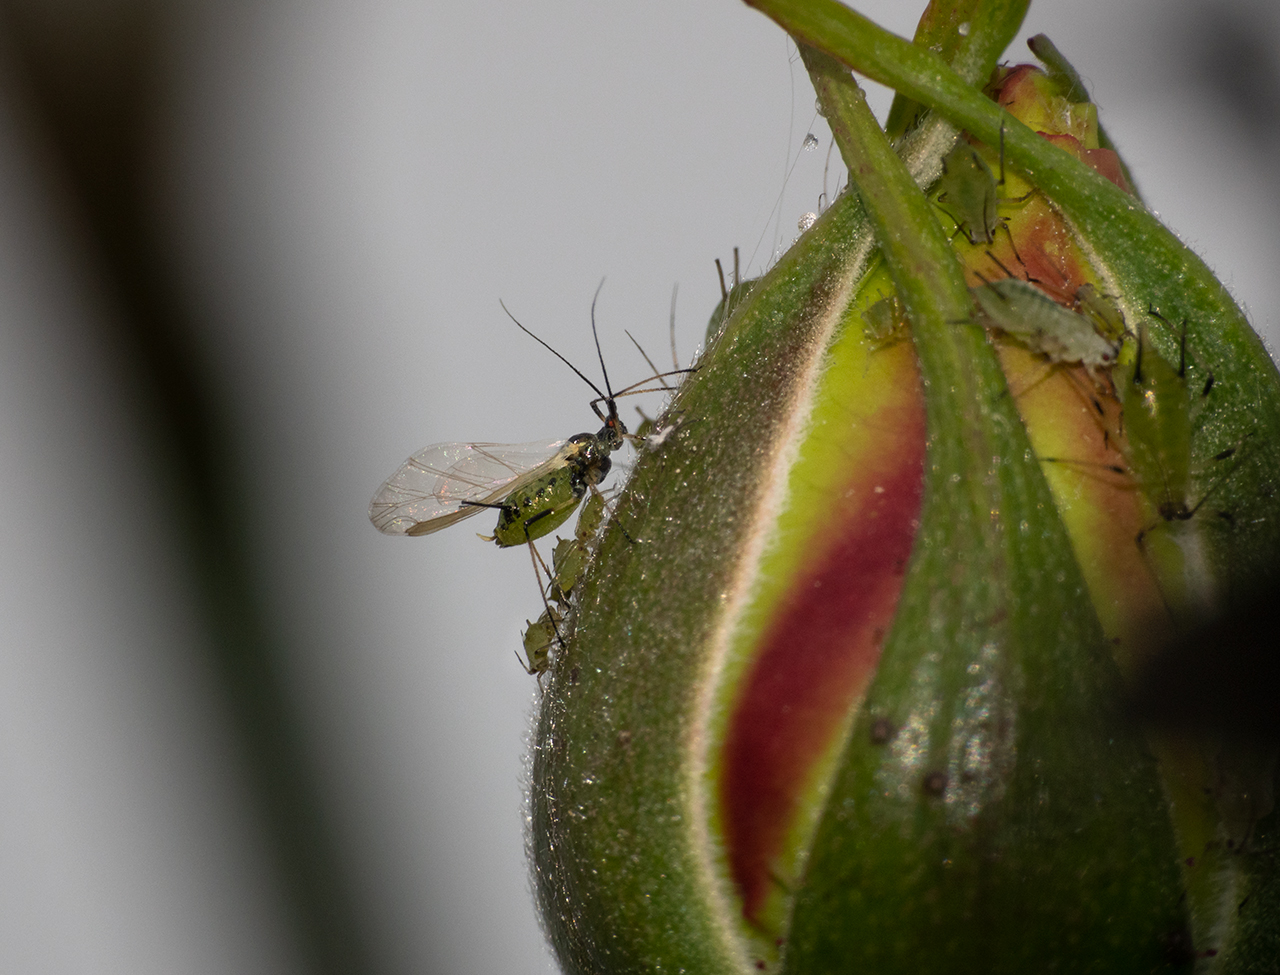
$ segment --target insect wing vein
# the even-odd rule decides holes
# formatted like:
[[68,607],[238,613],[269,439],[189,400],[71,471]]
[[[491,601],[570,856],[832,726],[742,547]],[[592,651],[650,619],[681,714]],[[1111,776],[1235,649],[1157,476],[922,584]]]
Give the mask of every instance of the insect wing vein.
[[429,534],[481,511],[481,505],[498,503],[510,493],[562,463],[575,448],[565,440],[517,444],[469,443],[437,443],[415,453],[378,489],[369,507],[369,517],[375,527],[387,534]]

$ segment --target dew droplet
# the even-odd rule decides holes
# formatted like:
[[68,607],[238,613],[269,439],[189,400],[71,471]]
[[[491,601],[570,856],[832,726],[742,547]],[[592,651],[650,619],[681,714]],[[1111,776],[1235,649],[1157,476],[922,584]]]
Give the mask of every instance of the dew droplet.
[[971,27],[969,22],[963,22],[957,26],[957,32],[960,36],[965,37],[969,35]]
[[817,219],[817,215],[813,212],[807,212],[798,220],[798,227],[801,232],[806,231],[813,226]]
[[817,136],[811,132],[805,136],[802,145],[803,151],[811,151],[817,148],[819,144],[819,140]]
[[822,105],[820,99],[815,99],[815,111],[817,115],[821,117],[825,117],[825,113]]

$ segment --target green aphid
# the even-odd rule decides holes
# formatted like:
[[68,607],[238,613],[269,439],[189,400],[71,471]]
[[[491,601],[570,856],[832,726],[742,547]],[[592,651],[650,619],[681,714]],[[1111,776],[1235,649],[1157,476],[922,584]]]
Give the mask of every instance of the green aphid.
[[[1120,393],[1126,437],[1123,452],[1130,471],[1164,522],[1186,521],[1193,517],[1208,497],[1207,493],[1196,501],[1191,501],[1193,414],[1196,400],[1208,394],[1213,382],[1210,376],[1199,398],[1188,386],[1186,379],[1186,340],[1184,323],[1177,369],[1163,358],[1150,341],[1145,325],[1139,324],[1135,355],[1122,380]],[[1235,450],[1227,450],[1214,459],[1227,459]]]
[[1025,344],[1032,351],[1046,356],[1051,362],[1083,365],[1097,382],[1102,380],[1103,372],[1116,363],[1121,341],[1109,339],[1099,333],[1092,318],[1059,304],[1038,287],[1026,281],[1011,276],[971,289],[986,322]]
[[499,507],[499,517],[492,538],[499,546],[508,547],[523,544],[546,535],[565,522],[578,507],[588,489],[600,483],[611,467],[609,453],[622,444],[620,435],[616,444],[610,444],[604,436],[611,431],[607,427],[600,435],[580,434],[570,440],[568,446],[577,445],[579,449],[567,456],[562,464],[508,494]]
[[[604,392],[562,356],[513,318],[515,324],[563,361],[598,394],[590,406],[604,425],[597,434],[582,433],[562,441],[540,441],[524,444],[446,443],[431,445],[412,455],[375,493],[368,514],[375,527],[384,533],[413,536],[428,535],[486,510],[497,509],[498,520],[492,536],[482,536],[502,547],[527,545],[546,613],[526,636],[526,651],[535,670],[545,658],[545,648],[556,634],[559,617],[546,598],[542,578],[551,575],[533,543],[567,521],[589,490],[594,491],[611,469],[611,455],[629,434],[617,413],[616,397],[635,391],[644,392],[647,380],[614,394],[595,338],[605,384]],[[599,505],[588,503],[588,524],[599,527]],[[591,328],[596,335],[593,299]],[[553,636],[544,638],[548,626]]]
[[553,551],[552,560],[552,582],[550,598],[567,608],[573,591],[585,570],[592,554],[592,544],[598,533],[604,518],[604,496],[594,491],[583,507],[572,539],[559,539]]
[[411,456],[380,488],[370,506],[370,520],[382,533],[415,536],[430,534],[488,509],[498,509],[499,517],[492,540],[504,547],[525,544],[550,532],[567,519],[588,489],[603,479],[611,467],[609,454],[620,446],[626,431],[611,405],[611,416],[598,434],[579,434],[566,441],[536,441],[528,444],[446,443],[429,446]]
[[414,454],[379,488],[370,505],[369,516],[374,525],[385,534],[428,535],[487,509],[498,509],[499,517],[493,536],[485,536],[503,548],[526,544],[551,532],[572,514],[588,490],[601,482],[611,468],[610,454],[621,446],[628,433],[617,412],[616,396],[632,391],[634,386],[615,394],[611,389],[596,335],[593,298],[592,326],[605,384],[604,392],[566,359],[513,318],[515,324],[568,365],[599,397],[589,405],[604,425],[597,434],[581,433],[564,441],[540,442],[518,445],[450,443],[432,445]]
[[891,294],[873,303],[863,312],[864,332],[867,339],[879,345],[887,344],[901,338],[907,331],[908,324],[904,305],[896,294]]
[[1123,314],[1114,300],[1109,296],[1100,292],[1091,283],[1085,283],[1078,288],[1074,296],[1076,307],[1093,321],[1096,329],[1103,337],[1119,343],[1128,331]]
[[992,243],[1000,221],[998,209],[1000,201],[997,181],[989,166],[975,147],[963,139],[942,159],[942,175],[935,186],[934,198],[938,206],[956,225],[958,233],[963,234],[970,244]]
[[552,648],[562,636],[563,617],[554,607],[548,606],[536,622],[528,623],[522,639],[527,662],[521,661],[527,673],[538,676],[539,681],[550,665],[550,652]]
[[942,161],[942,174],[933,189],[933,198],[938,206],[955,224],[957,234],[962,234],[970,244],[993,243],[996,232],[1003,222],[998,209],[1002,206],[1023,203],[1035,190],[1016,198],[1004,198],[999,194],[1005,183],[1003,144],[1004,129],[1002,125],[1000,132],[1000,175],[998,179],[976,147],[962,138]]
[[[378,489],[370,505],[369,516],[375,527],[386,534],[428,535],[489,508],[500,512],[493,536],[484,536],[504,548],[526,544],[553,531],[573,513],[589,489],[601,483],[611,468],[610,456],[630,435],[617,413],[617,397],[656,390],[645,386],[672,373],[659,374],[616,392],[612,391],[596,335],[596,346],[604,378],[604,392],[561,355],[513,318],[514,323],[567,365],[598,394],[589,406],[604,425],[597,434],[582,433],[561,441],[537,441],[525,444],[449,443],[430,445],[414,454]],[[596,334],[593,299],[592,328]]]
[[1187,503],[1190,469],[1191,409],[1184,376],[1163,359],[1149,342],[1145,326],[1140,325],[1132,374],[1122,385],[1122,401],[1127,438],[1125,453],[1130,469],[1154,504],[1163,520],[1186,520],[1193,513]]

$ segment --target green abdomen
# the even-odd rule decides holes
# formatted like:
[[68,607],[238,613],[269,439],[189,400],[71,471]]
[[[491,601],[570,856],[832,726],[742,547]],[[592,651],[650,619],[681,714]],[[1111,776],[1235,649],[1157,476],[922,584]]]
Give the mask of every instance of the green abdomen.
[[562,524],[576,509],[585,491],[585,485],[580,478],[575,478],[569,466],[551,472],[509,495],[504,502],[494,534],[496,544],[505,547],[520,545],[549,533]]

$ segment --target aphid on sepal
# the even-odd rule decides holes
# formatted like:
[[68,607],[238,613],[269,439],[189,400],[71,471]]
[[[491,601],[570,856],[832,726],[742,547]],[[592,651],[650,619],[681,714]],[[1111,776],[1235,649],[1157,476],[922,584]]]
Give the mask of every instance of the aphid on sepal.
[[647,379],[615,393],[611,388],[600,350],[594,315],[596,299],[592,300],[592,327],[605,384],[604,392],[559,353],[513,318],[514,323],[568,365],[598,396],[589,405],[604,425],[597,434],[582,433],[562,441],[537,441],[525,444],[445,443],[425,447],[410,457],[376,492],[369,507],[369,519],[382,533],[413,536],[431,534],[486,509],[497,509],[498,519],[492,536],[480,536],[502,547],[528,545],[550,625],[555,629],[541,575],[553,576],[532,543],[564,523],[580,505],[584,496],[604,479],[612,465],[610,456],[629,436],[617,412],[616,397],[652,390]]
[[[1122,449],[1127,465],[1164,524],[1193,519],[1222,481],[1220,474],[1198,499],[1193,500],[1192,438],[1195,430],[1194,415],[1198,406],[1209,395],[1215,380],[1209,372],[1199,394],[1188,385],[1186,371],[1187,360],[1186,325],[1183,321],[1179,344],[1179,362],[1176,369],[1158,353],[1148,336],[1146,326],[1139,324],[1134,358],[1120,389],[1126,437]],[[1214,455],[1215,462],[1235,457],[1239,443]],[[1173,326],[1152,307],[1149,314],[1167,327]],[[1153,524],[1144,534],[1158,526]]]
[[593,492],[592,496],[585,502],[572,539],[558,539],[552,555],[552,571],[549,597],[567,611],[570,606],[570,599],[592,555],[594,541],[604,520],[605,512],[605,497],[598,492]]
[[1026,201],[1035,190],[1014,198],[1003,198],[999,194],[1005,183],[1003,141],[1004,130],[1003,124],[1000,131],[1000,175],[998,181],[977,148],[962,137],[942,161],[942,174],[933,188],[932,195],[935,204],[955,225],[955,235],[963,235],[970,245],[994,243],[996,231],[1006,222],[999,212],[1000,205],[1017,205]]
[[564,619],[557,607],[548,605],[536,622],[528,623],[521,642],[528,662],[520,661],[526,672],[537,677],[540,684],[542,675],[550,668],[550,651],[557,641],[563,638]]
[[574,607],[571,599],[593,553],[595,539],[599,532],[605,516],[605,500],[603,494],[594,490],[583,506],[572,539],[558,539],[553,551],[548,589],[544,596],[545,610],[536,622],[527,621],[522,640],[527,660],[521,662],[526,672],[539,678],[550,667],[550,651],[568,639],[572,632]]
[[[498,509],[499,519],[491,539],[504,548],[523,544],[548,534],[570,517],[590,487],[599,484],[611,469],[610,456],[629,435],[617,412],[616,400],[619,396],[654,390],[645,387],[652,378],[613,393],[596,340],[605,386],[604,392],[554,349],[516,321],[518,326],[564,362],[598,394],[590,406],[604,425],[597,434],[581,433],[562,441],[536,441],[524,444],[448,443],[430,445],[411,456],[375,493],[368,512],[373,525],[386,534],[427,535],[487,509]],[[593,299],[592,326],[596,332]]]
[[[1026,345],[1031,351],[1043,355],[1052,363],[1083,365],[1095,381],[1101,383],[1105,373],[1116,363],[1122,343],[1120,336],[1112,338],[1101,333],[1093,315],[1079,312],[1060,304],[1035,284],[1012,275],[989,251],[988,255],[1008,276],[991,281],[984,279],[981,286],[971,289],[986,322]],[[1107,301],[1090,288],[1086,295],[1088,300],[1098,302]]]
[[[1219,511],[1214,521],[1202,521],[1206,503],[1236,469],[1243,440],[1212,455],[1211,464],[1234,460],[1227,468],[1214,471],[1205,485],[1206,472],[1195,469],[1193,443],[1197,433],[1197,414],[1214,386],[1213,374],[1207,372],[1202,388],[1196,389],[1187,379],[1186,324],[1182,326],[1177,366],[1161,356],[1150,337],[1148,324],[1140,321],[1130,347],[1112,373],[1114,392],[1105,395],[1118,405],[1119,425],[1115,431],[1103,429],[1106,440],[1118,451],[1123,464],[1101,464],[1064,457],[1041,457],[1043,461],[1086,468],[1095,467],[1126,477],[1148,503],[1153,519],[1138,531],[1134,539],[1157,578],[1162,598],[1172,618],[1181,623],[1212,607],[1215,596],[1203,530],[1184,528],[1195,519],[1203,529],[1213,524],[1226,529],[1235,522],[1230,512]],[[1150,317],[1171,328],[1162,315],[1150,307]]]

